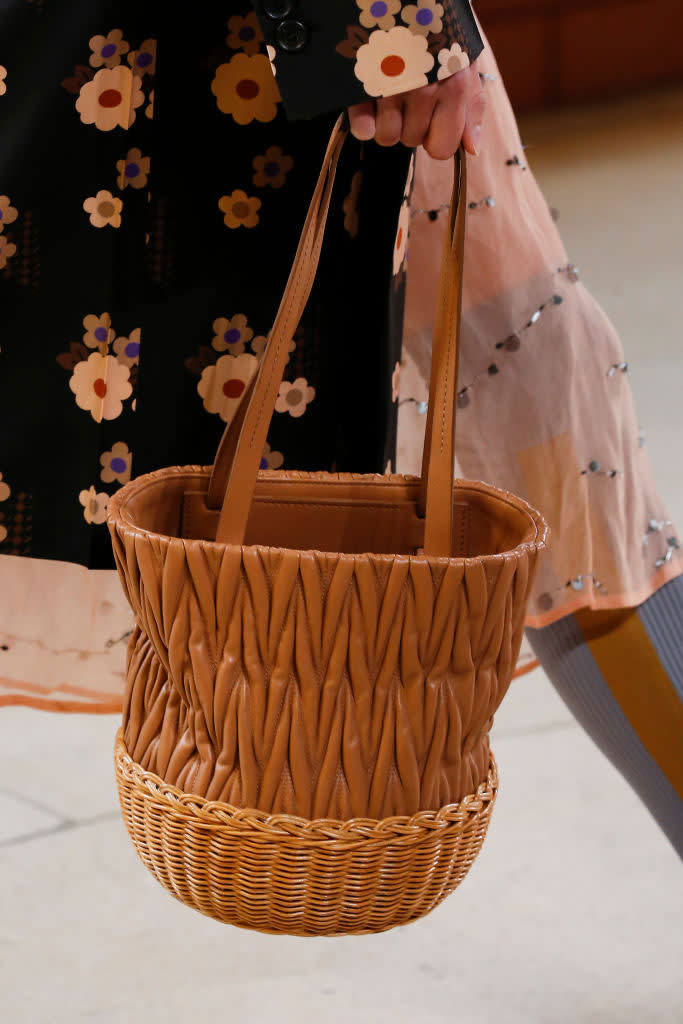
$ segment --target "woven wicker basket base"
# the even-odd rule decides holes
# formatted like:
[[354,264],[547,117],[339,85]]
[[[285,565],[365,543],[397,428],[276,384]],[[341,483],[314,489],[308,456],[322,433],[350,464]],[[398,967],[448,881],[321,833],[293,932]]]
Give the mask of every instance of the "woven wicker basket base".
[[140,858],[165,889],[184,904],[222,922],[266,933],[317,936],[376,933],[420,919],[439,904],[462,882],[483,844],[498,789],[497,767],[492,754],[488,776],[475,793],[441,810],[382,820],[358,819],[346,822],[301,819],[286,815],[271,815],[187,795],[131,760],[120,729],[115,742],[115,766],[120,802],[125,824]]

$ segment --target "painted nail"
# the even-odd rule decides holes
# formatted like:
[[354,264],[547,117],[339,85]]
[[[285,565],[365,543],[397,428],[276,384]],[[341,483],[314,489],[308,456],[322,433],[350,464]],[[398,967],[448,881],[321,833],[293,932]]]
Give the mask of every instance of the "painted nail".
[[478,156],[480,155],[480,142],[482,130],[482,124],[476,124],[471,132],[471,142],[473,155]]

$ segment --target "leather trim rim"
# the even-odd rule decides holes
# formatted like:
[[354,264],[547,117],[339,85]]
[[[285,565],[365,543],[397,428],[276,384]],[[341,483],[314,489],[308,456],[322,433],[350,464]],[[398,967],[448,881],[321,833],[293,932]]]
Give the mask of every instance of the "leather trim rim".
[[[375,557],[380,558],[404,557],[425,560],[435,564],[450,562],[464,564],[524,556],[546,550],[549,538],[549,527],[541,513],[519,496],[481,481],[456,480],[459,489],[493,497],[527,516],[534,528],[535,536],[504,552],[468,557],[375,555],[368,553],[348,555],[353,558]],[[142,528],[130,521],[126,508],[128,500],[140,492],[157,484],[159,480],[172,477],[191,480],[208,475],[211,467],[189,465],[162,468],[132,479],[112,496],[106,512],[106,519],[109,529],[141,537],[154,538],[163,544],[184,543],[182,539]],[[341,484],[378,484],[400,486],[419,483],[419,477],[397,475],[385,476],[378,474],[344,474],[345,480],[336,480]],[[291,475],[290,483],[296,480],[334,483],[334,474],[296,472]],[[267,545],[228,545],[208,540],[199,543],[221,548],[234,547],[262,550],[284,550]],[[262,473],[264,479],[271,481],[277,478],[279,470]]]

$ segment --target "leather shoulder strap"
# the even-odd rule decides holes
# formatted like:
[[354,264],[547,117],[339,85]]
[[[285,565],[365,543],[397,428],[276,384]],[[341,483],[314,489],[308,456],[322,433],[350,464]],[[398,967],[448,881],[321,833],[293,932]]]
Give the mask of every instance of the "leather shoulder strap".
[[443,248],[431,363],[429,403],[423,452],[420,513],[426,519],[424,554],[437,556],[452,553],[453,493],[454,477],[456,412],[460,343],[466,214],[467,177],[465,153],[462,148],[456,155],[453,190]]
[[[317,268],[339,155],[348,130],[346,115],[341,116],[333,129],[283,297],[258,372],[231,423],[226,428],[218,450],[206,499],[209,508],[221,508],[216,539],[222,543],[242,545],[264,446],[287,361],[288,348],[309,297]],[[456,156],[455,180],[443,252],[434,341],[419,512],[425,516],[425,554],[450,556],[452,549],[452,499],[454,468],[455,417],[466,209],[466,163],[463,149]]]

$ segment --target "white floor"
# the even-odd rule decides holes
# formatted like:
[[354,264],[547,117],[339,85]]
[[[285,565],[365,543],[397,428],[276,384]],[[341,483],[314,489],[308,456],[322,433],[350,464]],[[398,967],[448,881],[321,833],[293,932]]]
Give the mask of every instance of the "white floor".
[[[380,936],[329,940],[281,939],[224,927],[187,910],[164,893],[138,861],[119,818],[111,759],[116,717],[59,716],[15,708],[0,710],[0,1020],[5,1024],[57,1024],[95,1020],[115,1024],[225,1021],[255,1024],[271,1019],[294,1024],[417,1024],[673,1024],[683,1019],[683,890],[680,862],[635,796],[579,729],[540,670],[515,682],[494,726],[494,743],[502,776],[501,792],[484,849],[465,884],[426,920]],[[660,484],[675,516],[683,521],[681,370],[681,268],[683,93],[672,92],[633,103],[524,120],[523,131],[530,161],[559,217],[573,260],[623,333],[641,417]]]

